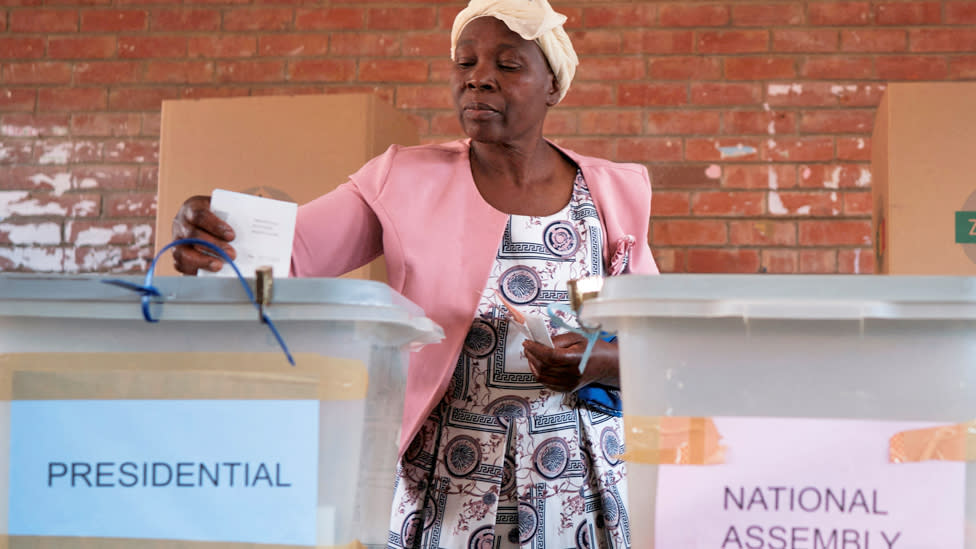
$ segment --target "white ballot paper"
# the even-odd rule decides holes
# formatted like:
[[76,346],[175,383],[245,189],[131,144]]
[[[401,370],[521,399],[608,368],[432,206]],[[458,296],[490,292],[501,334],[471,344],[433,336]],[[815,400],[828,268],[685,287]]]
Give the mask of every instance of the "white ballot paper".
[[[211,197],[211,210],[234,229],[236,236],[232,244],[237,253],[235,263],[243,276],[253,278],[256,268],[263,266],[271,266],[273,277],[285,277],[289,275],[291,254],[297,214],[297,204],[289,202],[219,189],[215,189]],[[222,269],[215,273],[202,270],[198,274],[214,276],[236,276],[231,266],[225,263]]]

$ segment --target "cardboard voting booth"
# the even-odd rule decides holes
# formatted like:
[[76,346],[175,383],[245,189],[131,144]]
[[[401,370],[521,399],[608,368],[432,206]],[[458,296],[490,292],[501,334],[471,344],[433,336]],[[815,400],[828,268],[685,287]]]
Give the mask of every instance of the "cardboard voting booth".
[[878,108],[872,140],[872,190],[874,197],[874,240],[877,272],[887,274],[976,275],[976,175],[971,167],[976,145],[976,82],[947,82],[943,83],[890,83]]
[[272,303],[264,309],[297,362],[292,366],[236,279],[156,278],[162,297],[150,306],[159,323],[145,322],[138,293],[105,283],[103,277],[35,277],[2,275],[0,283],[0,525],[8,547],[145,548],[346,547],[386,543],[409,349],[440,340],[442,332],[418,307],[379,282],[338,279],[285,279],[274,282]]
[[[162,101],[159,176],[157,200],[156,251],[170,242],[172,221],[183,201],[193,195],[208,195],[218,188],[303,204],[334,189],[370,159],[385,151],[392,143],[406,146],[419,144],[416,128],[407,116],[373,94],[345,94],[224,98]],[[383,258],[350,273],[350,277],[387,281]],[[158,268],[159,275],[177,274],[170,261],[163,261]]]
[[582,304],[582,319],[618,333],[625,428],[623,459],[628,461],[629,515],[615,518],[631,526],[633,547],[666,549],[700,547],[932,547],[961,549],[976,547],[976,476],[972,467],[976,412],[976,385],[972,366],[976,323],[976,281],[966,277],[666,275],[608,278],[599,296]]

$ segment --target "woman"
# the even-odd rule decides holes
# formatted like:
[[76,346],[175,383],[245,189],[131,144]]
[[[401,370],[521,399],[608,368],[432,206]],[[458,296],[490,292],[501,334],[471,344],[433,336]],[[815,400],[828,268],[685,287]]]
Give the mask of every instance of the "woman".
[[[390,285],[418,304],[445,329],[446,342],[426,347],[411,357],[389,540],[389,547],[610,547],[629,547],[625,467],[621,460],[623,430],[620,418],[579,396],[577,388],[618,386],[616,344],[600,341],[581,375],[578,368],[586,340],[573,332],[553,335],[553,348],[531,340],[516,319],[525,316],[546,318],[546,305],[567,300],[566,281],[583,276],[657,272],[646,242],[650,205],[650,186],[646,168],[582,156],[557,147],[542,136],[545,116],[567,93],[577,62],[560,16],[543,0],[474,0],[456,18],[452,32],[452,58],[455,62],[450,84],[461,125],[468,139],[444,144],[402,148],[394,146],[365,165],[344,186],[300,208],[291,265],[295,276],[337,276],[385,253]],[[231,250],[232,230],[209,212],[207,197],[189,199],[174,222],[174,236],[206,238]],[[178,271],[191,274],[202,268],[218,270],[220,261],[186,246],[174,254]]]

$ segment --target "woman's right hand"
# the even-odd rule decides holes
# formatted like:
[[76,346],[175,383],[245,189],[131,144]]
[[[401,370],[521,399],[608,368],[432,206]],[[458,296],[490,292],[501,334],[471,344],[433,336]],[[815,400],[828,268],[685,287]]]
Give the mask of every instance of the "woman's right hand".
[[[235,237],[233,229],[210,210],[210,196],[193,196],[184,202],[173,221],[172,232],[173,239],[194,238],[207,241],[222,248],[232,259],[236,258],[236,253],[230,243]],[[176,270],[186,275],[196,275],[200,269],[216,272],[222,268],[224,262],[205,246],[194,246],[182,245],[174,247],[173,254]]]

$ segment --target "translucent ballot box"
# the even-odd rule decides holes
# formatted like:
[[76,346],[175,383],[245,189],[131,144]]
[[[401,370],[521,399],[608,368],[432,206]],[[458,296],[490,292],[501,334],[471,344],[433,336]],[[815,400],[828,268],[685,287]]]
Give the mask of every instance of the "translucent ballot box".
[[859,549],[976,547],[976,477],[970,464],[976,452],[976,279],[941,277],[713,275],[666,275],[655,277],[630,276],[607,279],[599,295],[583,304],[581,319],[618,332],[626,435],[622,459],[628,460],[629,514],[633,545],[640,548]]
[[144,321],[139,295],[97,277],[4,276],[0,276],[0,520],[9,547],[207,548],[266,547],[351,547],[386,543],[409,350],[442,339],[442,330],[415,305],[379,282],[336,279],[286,279],[274,281],[272,304],[264,308],[296,360],[292,366],[237,279],[181,277],[155,279],[163,298],[151,306],[159,323]]

